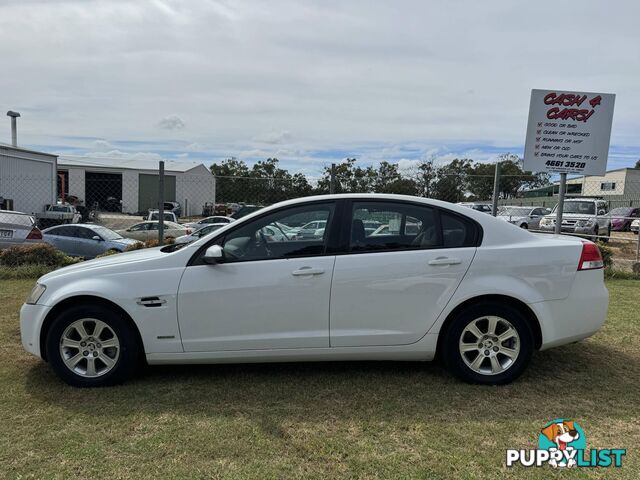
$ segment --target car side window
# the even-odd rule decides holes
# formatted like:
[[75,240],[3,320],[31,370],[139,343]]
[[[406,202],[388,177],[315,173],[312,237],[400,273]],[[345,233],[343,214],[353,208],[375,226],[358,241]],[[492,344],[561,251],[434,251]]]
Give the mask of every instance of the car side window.
[[[349,251],[358,252],[388,251],[409,249],[432,248],[439,246],[441,242],[441,236],[437,223],[434,209],[430,207],[388,202],[354,202],[352,210]],[[381,226],[369,231],[376,225]],[[365,225],[372,225],[368,230]]]
[[71,227],[62,226],[51,230],[46,234],[50,235],[59,236],[65,237],[63,236],[72,236],[70,235],[69,235]]
[[[333,203],[313,204],[289,208],[253,220],[224,236],[223,247],[226,262],[237,262],[289,258],[322,255],[326,250],[328,235],[328,230],[326,226],[330,224],[334,209]],[[323,225],[318,228],[309,228],[308,224],[314,222]]]
[[449,212],[441,211],[440,216],[442,228],[443,248],[454,248],[475,246],[477,233],[475,224],[469,220],[461,216]]
[[91,230],[87,228],[80,227],[76,227],[77,235],[78,238],[85,239],[91,239],[98,234],[96,234],[96,233]]

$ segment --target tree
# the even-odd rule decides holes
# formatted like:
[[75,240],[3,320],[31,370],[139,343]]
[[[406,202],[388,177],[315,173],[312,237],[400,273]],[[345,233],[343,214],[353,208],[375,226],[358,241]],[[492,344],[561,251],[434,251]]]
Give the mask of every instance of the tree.
[[437,169],[437,179],[434,185],[432,197],[437,199],[455,203],[465,200],[468,183],[468,175],[473,161],[469,159],[454,159],[448,164],[442,166]]
[[640,160],[637,160],[634,168],[639,169],[640,169]]
[[433,194],[438,175],[438,170],[435,164],[435,160],[431,158],[420,162],[417,168],[416,179],[416,183],[417,195],[422,196],[427,198],[431,198]]

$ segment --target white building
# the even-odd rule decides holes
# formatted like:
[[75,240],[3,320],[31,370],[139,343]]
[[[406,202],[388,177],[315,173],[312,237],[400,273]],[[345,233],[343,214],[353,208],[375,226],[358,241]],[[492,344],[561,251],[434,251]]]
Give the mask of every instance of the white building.
[[29,213],[43,212],[45,206],[56,202],[56,170],[57,156],[0,143],[0,209],[9,209]]
[[[77,196],[89,208],[97,202],[102,209],[111,202],[121,202],[122,212],[127,213],[145,212],[150,208],[157,208],[159,195],[159,164],[158,160],[140,159],[123,159],[92,157],[81,157],[61,156],[58,161],[59,189],[65,192],[65,196]],[[183,162],[165,161],[165,178],[164,201],[178,201],[182,206],[183,215],[201,214],[204,203],[215,201],[215,179],[209,169],[202,164]]]

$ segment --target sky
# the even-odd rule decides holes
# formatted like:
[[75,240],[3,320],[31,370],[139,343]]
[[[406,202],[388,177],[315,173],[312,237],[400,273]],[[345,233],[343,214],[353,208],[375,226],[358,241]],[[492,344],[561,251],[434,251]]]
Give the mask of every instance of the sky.
[[[186,1],[0,0],[0,56],[3,66],[0,78],[0,109],[19,111],[18,142],[22,146],[58,154],[154,158],[210,164],[234,156],[250,163],[277,156],[286,169],[316,176],[328,164],[353,156],[364,166],[386,160],[408,168],[426,157],[444,161],[460,156],[490,162],[503,153],[523,154],[531,88],[616,93],[616,99],[608,169],[632,166],[640,156],[640,91],[637,87],[640,76],[640,1],[468,1],[282,0]],[[10,143],[9,118],[0,130],[0,142]]]

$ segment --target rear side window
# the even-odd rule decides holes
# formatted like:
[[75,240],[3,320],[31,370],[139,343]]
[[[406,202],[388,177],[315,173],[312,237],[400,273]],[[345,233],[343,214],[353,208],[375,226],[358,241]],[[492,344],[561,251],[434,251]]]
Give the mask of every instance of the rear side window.
[[461,216],[444,211],[440,211],[440,216],[442,228],[443,248],[469,247],[476,245],[478,232],[475,223]]
[[427,248],[437,247],[440,243],[440,235],[436,219],[435,212],[433,208],[401,203],[371,202],[354,202],[352,211],[352,215],[349,250],[353,252],[382,251]]
[[475,222],[461,215],[427,206],[389,202],[353,202],[349,243],[349,252],[366,252],[417,249],[450,248],[475,247],[480,233]]

